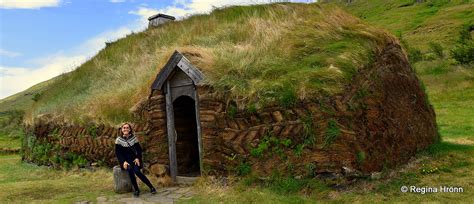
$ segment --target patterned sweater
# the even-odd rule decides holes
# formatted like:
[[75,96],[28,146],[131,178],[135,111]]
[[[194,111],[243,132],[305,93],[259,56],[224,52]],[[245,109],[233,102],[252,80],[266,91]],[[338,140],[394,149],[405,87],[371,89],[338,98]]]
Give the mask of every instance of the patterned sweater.
[[139,169],[143,167],[142,156],[142,149],[139,143],[137,138],[132,134],[127,138],[120,136],[116,138],[115,143],[115,153],[119,163],[120,168],[123,169],[123,164],[126,160],[130,165],[134,165],[133,161],[137,158],[139,159],[140,163]]

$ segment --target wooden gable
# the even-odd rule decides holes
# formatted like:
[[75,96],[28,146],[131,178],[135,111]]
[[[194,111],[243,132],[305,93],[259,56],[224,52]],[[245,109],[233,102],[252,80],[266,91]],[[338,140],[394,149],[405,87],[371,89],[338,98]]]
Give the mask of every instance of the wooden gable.
[[174,73],[176,68],[178,68],[182,71],[192,80],[195,85],[199,84],[199,82],[203,80],[204,76],[197,68],[192,65],[188,59],[184,57],[185,56],[176,50],[166,64],[157,75],[153,83],[151,88],[154,90],[158,89],[162,90],[166,81],[170,79],[170,78]]

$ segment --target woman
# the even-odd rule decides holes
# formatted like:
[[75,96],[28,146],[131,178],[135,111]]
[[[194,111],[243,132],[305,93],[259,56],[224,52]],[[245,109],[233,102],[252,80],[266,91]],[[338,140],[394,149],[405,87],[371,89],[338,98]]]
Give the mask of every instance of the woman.
[[143,166],[142,159],[142,149],[137,139],[133,134],[133,131],[130,124],[124,123],[119,129],[120,134],[121,136],[117,137],[115,143],[115,152],[121,168],[128,171],[133,187],[135,191],[133,196],[138,197],[140,193],[137,183],[135,175],[136,175],[149,187],[152,194],[156,194],[156,190],[148,179],[140,170]]

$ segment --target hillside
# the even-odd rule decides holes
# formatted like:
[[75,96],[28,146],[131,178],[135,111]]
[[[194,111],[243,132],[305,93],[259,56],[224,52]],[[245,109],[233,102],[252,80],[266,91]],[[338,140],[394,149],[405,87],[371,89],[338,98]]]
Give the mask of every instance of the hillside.
[[170,23],[158,28],[132,34],[109,45],[94,57],[73,71],[59,77],[40,93],[40,97],[26,113],[25,121],[30,121],[36,116],[42,114],[51,114],[59,120],[81,123],[92,120],[111,124],[130,119],[131,115],[128,110],[136,103],[149,95],[149,87],[153,78],[174,50],[180,50],[201,69],[208,70],[207,83],[223,94],[227,94],[238,99],[239,108],[245,109],[249,104],[258,108],[277,103],[289,106],[297,100],[309,100],[338,93],[350,81],[352,74],[372,61],[372,56],[388,41],[396,41],[393,37],[382,31],[376,29],[349,15],[332,5],[310,4],[271,4],[252,6],[238,6],[214,10],[210,15],[196,15],[184,20]]
[[423,3],[417,3],[413,0],[386,1],[374,0],[356,1],[349,4],[337,4],[344,7],[350,12],[373,25],[386,29],[398,36],[402,36],[410,46],[425,50],[429,50],[429,43],[435,42],[439,43],[447,48],[452,48],[459,36],[459,32],[464,24],[474,23],[474,5],[472,1],[460,0],[449,1],[445,0],[424,1]]
[[[49,86],[55,80],[61,77],[62,76],[58,76],[49,80],[39,83],[31,87],[26,90],[10,96],[5,98],[1,100],[0,112],[10,111],[11,110],[24,110],[29,109],[40,96],[37,94],[44,92]],[[35,97],[36,94],[36,99]]]
[[[52,112],[56,112],[70,116],[68,120],[79,122],[92,119],[109,123],[131,119],[128,109],[148,94],[148,85],[174,49],[194,52],[198,51],[205,54],[199,65],[204,68],[213,66],[216,70],[221,70],[225,67],[236,67],[221,73],[221,77],[228,73],[237,78],[223,78],[216,87],[228,89],[248,102],[252,97],[257,95],[255,83],[266,89],[270,99],[274,89],[287,93],[275,100],[293,102],[295,97],[304,98],[311,94],[306,92],[309,88],[290,86],[289,90],[282,90],[293,76],[287,75],[277,83],[265,84],[258,77],[280,74],[287,57],[290,53],[276,53],[270,46],[297,46],[299,41],[281,40],[281,32],[286,29],[287,34],[298,34],[298,31],[289,31],[288,27],[275,30],[285,22],[274,23],[285,15],[275,16],[276,8],[283,5],[236,7],[215,10],[211,15],[194,16],[184,21],[172,23],[161,28],[133,34],[110,45],[92,59],[73,71],[37,85],[0,101],[0,111],[16,110],[26,110],[29,122],[35,115]],[[433,53],[429,43],[438,43],[443,47],[446,59],[420,61],[413,65],[425,84],[432,103],[441,115],[438,119],[447,123],[453,119],[460,122],[474,112],[468,105],[474,97],[472,91],[473,83],[469,82],[473,75],[472,70],[451,66],[452,62],[449,53],[458,38],[462,26],[473,22],[473,3],[469,1],[431,1],[420,3],[405,0],[388,2],[376,0],[370,1],[356,1],[350,4],[340,3],[337,4],[367,22],[386,29],[394,35],[401,37],[405,44],[429,57]],[[327,53],[321,52],[297,63],[293,62],[292,66],[324,66],[329,65],[335,53],[343,53],[352,42],[333,43],[329,48],[322,49]],[[252,79],[248,79],[250,72],[243,67],[271,67],[259,76]],[[311,88],[315,92],[328,94],[336,92],[339,86],[336,82],[335,86]],[[279,39],[271,45],[261,39],[265,32]],[[266,43],[264,50],[252,49],[254,42]],[[227,86],[246,78],[246,82],[238,87]],[[249,31],[256,28],[262,34],[249,37]],[[461,97],[460,104],[452,104],[451,97]],[[445,84],[457,82],[455,86],[441,87],[440,79]],[[293,10],[303,10],[301,5],[290,4]],[[285,19],[287,24],[306,14],[302,14],[291,19]],[[248,22],[241,27],[235,26],[238,21]],[[461,124],[461,129],[471,130],[472,127]],[[223,56],[240,50],[240,55]],[[448,107],[455,106],[465,107],[459,111]],[[305,10],[320,6],[311,3]],[[366,47],[358,50],[362,53],[371,50]],[[309,45],[317,43],[299,38]],[[216,59],[216,53],[228,61]],[[323,5],[324,9],[334,9],[329,5]],[[265,52],[265,57],[253,54]],[[267,10],[257,15],[256,10]],[[314,48],[328,46],[319,44]],[[446,91],[455,96],[446,96]],[[300,52],[309,52],[300,48]],[[321,64],[321,59],[328,59]],[[247,58],[254,55],[254,59]],[[36,101],[32,100],[36,94]]]

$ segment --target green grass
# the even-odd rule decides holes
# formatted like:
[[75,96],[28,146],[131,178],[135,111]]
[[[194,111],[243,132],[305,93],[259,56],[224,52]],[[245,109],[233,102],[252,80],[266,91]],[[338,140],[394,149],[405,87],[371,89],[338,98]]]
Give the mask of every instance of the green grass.
[[21,162],[19,155],[0,155],[0,190],[0,198],[3,202],[26,203],[32,202],[51,203],[68,203],[86,200],[95,201],[97,197],[101,195],[110,196],[114,194],[113,189],[112,173],[111,170],[100,169],[95,171],[85,170],[66,171],[54,170],[47,167],[41,167],[31,164]]
[[0,134],[0,149],[19,149],[21,145],[20,142],[20,138],[18,137],[13,137],[6,135]]
[[[261,181],[250,175],[234,183],[229,187],[224,187],[208,178],[195,186],[200,193],[189,202],[196,203],[272,203],[307,203],[330,202],[447,202],[454,200],[465,202],[474,201],[474,189],[470,178],[474,178],[472,168],[474,164],[474,146],[445,142],[441,142],[420,153],[410,165],[383,172],[383,178],[379,180],[360,179],[355,183],[346,187],[342,192],[332,188],[327,184],[316,179],[297,179],[285,177],[279,177]],[[400,189],[403,185],[408,186],[414,185],[420,187],[428,186],[437,188],[441,185],[463,187],[464,193],[431,193],[426,194],[402,193]]]
[[[448,202],[453,199],[465,202],[473,201],[473,187],[469,180],[474,177],[474,173],[470,170],[474,161],[472,157],[474,150],[474,146],[449,143],[443,142],[432,147],[425,152],[421,153],[418,160],[412,165],[404,168],[398,172],[396,176],[387,180],[376,181],[371,183],[372,186],[367,189],[357,188],[352,192],[342,195],[336,200],[341,201],[363,201],[378,202],[382,201],[399,202],[428,202],[432,201],[439,202]],[[404,185],[407,186],[414,185],[420,187],[428,186],[435,187],[442,185],[464,187],[464,193],[431,193],[426,194],[404,193],[400,192],[400,187]],[[438,169],[430,173],[424,173],[422,169]]]
[[336,121],[332,119],[328,121],[328,127],[324,136],[324,146],[329,146],[339,135],[340,137],[341,132],[339,127]]
[[186,203],[246,203],[300,203],[309,202],[312,200],[296,195],[280,195],[270,190],[266,189],[259,189],[251,188],[247,190],[231,190],[223,192],[219,194],[211,191],[212,195],[207,194],[199,195],[195,197],[190,200],[186,201]]
[[5,111],[0,113],[0,149],[4,149],[2,148],[8,149],[12,148],[15,149],[19,149],[20,147],[20,139],[24,133],[23,132],[21,125],[23,112],[21,111]]
[[471,0],[454,0],[450,1],[444,0],[428,0],[423,3],[417,3],[413,0],[383,1],[384,0],[364,0],[356,1],[351,4],[339,4],[346,7],[352,13],[370,23],[386,29],[395,34],[401,33],[411,46],[424,50],[428,50],[430,42],[436,42],[451,49],[457,39],[459,31],[464,23],[472,22],[474,18],[474,5]]
[[312,202],[311,198],[307,196],[303,196],[297,192],[306,190],[308,194],[310,190],[313,195],[323,195],[329,192],[331,190],[325,185],[319,181],[308,179],[300,179],[276,177],[272,178],[269,180],[260,180],[251,174],[237,181],[230,177],[231,187],[224,187],[213,179],[211,178],[204,178],[194,185],[199,194],[186,202],[193,203],[303,203]]
[[[447,202],[453,199],[460,201],[472,201],[474,194],[470,178],[474,178],[474,174],[471,170],[474,163],[474,146],[442,142],[420,153],[417,160],[410,165],[393,171],[395,175],[391,175],[390,170],[384,173],[384,178],[380,180],[360,180],[355,184],[340,192],[333,189],[323,182],[313,179],[297,179],[285,177],[275,177],[268,180],[260,181],[250,175],[239,181],[231,182],[230,186],[224,187],[217,182],[211,182],[213,178],[205,178],[195,185],[198,195],[186,202],[199,203],[239,203],[243,202],[282,203],[349,202],[380,202],[384,201],[395,202],[420,201],[430,201]],[[114,194],[112,190],[112,174],[111,170],[99,169],[95,171],[85,170],[63,171],[21,162],[19,155],[0,155],[0,189],[11,189],[11,191],[0,191],[0,199],[6,202],[26,202],[67,203],[86,200],[93,201],[99,196],[112,197]],[[432,186],[443,185],[464,187],[465,193],[457,194],[425,194],[401,193],[399,189],[403,185]],[[440,169],[432,173],[423,173],[422,169],[436,169]]]
[[[438,61],[432,61],[428,62],[421,62],[414,65],[420,78],[424,83],[426,87],[430,102],[434,107],[437,117],[437,122],[440,133],[447,139],[457,139],[462,138],[470,140],[474,142],[474,106],[471,104],[474,104],[474,69],[455,65],[442,65],[446,62]],[[435,71],[438,69],[443,71]]]

